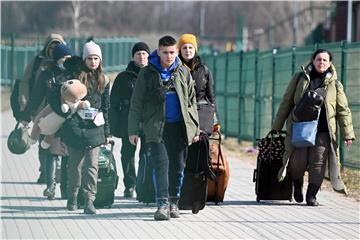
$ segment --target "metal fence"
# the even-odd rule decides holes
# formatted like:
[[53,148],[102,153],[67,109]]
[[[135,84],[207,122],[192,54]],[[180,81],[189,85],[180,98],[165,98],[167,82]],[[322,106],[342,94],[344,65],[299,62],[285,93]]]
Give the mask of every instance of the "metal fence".
[[[11,86],[15,79],[22,79],[26,65],[31,61],[34,56],[36,56],[43,47],[43,43],[38,40],[40,39],[29,39],[20,41],[13,36],[8,37],[2,37],[0,45],[1,57],[1,73],[0,78],[1,82],[1,86]],[[123,37],[119,38],[95,38],[94,41],[99,44],[102,50],[104,68],[106,72],[119,71],[124,70],[131,58],[131,50],[133,46],[139,40],[136,38]],[[86,42],[86,38],[69,38],[71,39],[66,39],[67,43],[76,55],[80,55],[83,44]]]
[[[240,141],[251,141],[255,143],[256,138],[264,137],[270,130],[283,95],[290,79],[295,72],[300,70],[300,66],[309,63],[312,52],[318,48],[325,48],[333,53],[333,62],[336,67],[339,80],[343,83],[348,99],[350,108],[352,112],[355,134],[359,139],[360,135],[360,67],[359,61],[360,57],[360,42],[353,43],[337,42],[333,43],[275,50],[231,53],[224,53],[217,55],[203,55],[203,59],[213,73],[215,81],[215,89],[217,100],[217,106],[221,119],[223,132],[226,136],[235,137]],[[344,166],[360,168],[360,144],[357,139],[351,147],[345,150],[343,141],[340,146],[340,160]]]

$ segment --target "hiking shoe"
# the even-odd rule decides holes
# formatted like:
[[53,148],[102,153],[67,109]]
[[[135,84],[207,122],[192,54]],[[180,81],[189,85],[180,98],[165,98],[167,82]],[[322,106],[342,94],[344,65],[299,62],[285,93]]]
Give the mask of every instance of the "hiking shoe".
[[170,206],[170,217],[173,218],[180,218],[180,214],[178,206],[176,203],[171,203]]
[[135,188],[126,188],[124,192],[124,198],[133,198],[133,196]]
[[43,196],[46,196],[48,200],[54,200],[55,198],[55,189],[46,188],[43,192]]
[[87,199],[85,201],[84,210],[84,214],[96,214],[96,209],[93,203],[93,200]]
[[158,208],[154,215],[154,219],[157,221],[168,220],[170,219],[170,214],[169,205],[163,205],[159,207]]

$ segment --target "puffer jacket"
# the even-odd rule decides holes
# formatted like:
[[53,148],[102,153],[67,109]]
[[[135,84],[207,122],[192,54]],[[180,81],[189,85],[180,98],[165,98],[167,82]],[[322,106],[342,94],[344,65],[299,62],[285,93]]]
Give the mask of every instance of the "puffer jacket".
[[[327,93],[325,99],[324,104],[326,111],[326,116],[331,142],[331,147],[328,158],[329,174],[333,189],[339,192],[346,193],[346,188],[340,177],[340,164],[338,154],[339,140],[337,134],[337,121],[339,125],[340,131],[345,138],[355,140],[351,112],[348,106],[348,102],[341,83],[337,78],[337,74],[334,65],[331,65],[329,73],[325,76],[324,85]],[[276,130],[281,130],[286,120],[286,128],[285,151],[283,159],[283,166],[280,170],[278,176],[280,181],[286,176],[286,169],[289,162],[289,159],[294,150],[292,143],[291,145],[292,126],[294,118],[293,113],[294,106],[299,102],[305,92],[306,92],[310,82],[309,74],[313,65],[310,63],[306,68],[302,67],[302,71],[295,73],[287,88],[280,105],[272,128]]]
[[[143,121],[143,128],[147,143],[152,142],[159,142],[161,141],[165,124],[165,100],[161,98],[160,90],[163,82],[157,69],[151,64],[141,69],[139,73],[131,100],[128,123],[129,121],[128,132],[129,135],[138,135],[140,128],[141,121]],[[173,74],[174,78],[174,87],[180,101],[181,110],[185,125],[187,140],[187,144],[190,145],[194,136],[199,135],[199,123],[197,110],[196,97],[194,86],[195,83],[187,69],[180,63],[174,70]]]

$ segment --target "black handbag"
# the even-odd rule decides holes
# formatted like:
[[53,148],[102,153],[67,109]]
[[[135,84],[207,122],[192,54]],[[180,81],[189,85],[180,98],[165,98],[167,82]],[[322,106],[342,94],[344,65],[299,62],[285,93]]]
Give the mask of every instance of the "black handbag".
[[325,88],[322,87],[315,90],[310,90],[306,92],[305,93],[294,109],[294,114],[298,121],[312,121],[318,118],[318,114],[324,102],[326,92]]

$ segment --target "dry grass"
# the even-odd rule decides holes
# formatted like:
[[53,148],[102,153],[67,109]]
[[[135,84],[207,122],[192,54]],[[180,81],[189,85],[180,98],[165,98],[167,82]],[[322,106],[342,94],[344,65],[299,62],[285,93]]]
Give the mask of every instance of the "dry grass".
[[11,91],[9,87],[1,87],[1,112],[6,111],[10,109],[10,97]]
[[[224,146],[228,151],[228,155],[239,158],[243,161],[245,161],[250,164],[256,167],[256,163],[257,153],[250,142],[242,142],[238,143],[236,139],[232,138],[228,138],[223,141]],[[354,199],[359,202],[360,200],[360,169],[355,169],[347,168],[345,167],[342,172],[342,178],[347,188],[348,192],[347,197]],[[322,185],[321,189],[328,191],[333,191],[331,184],[329,180],[325,179]],[[308,175],[305,174],[305,183]]]

